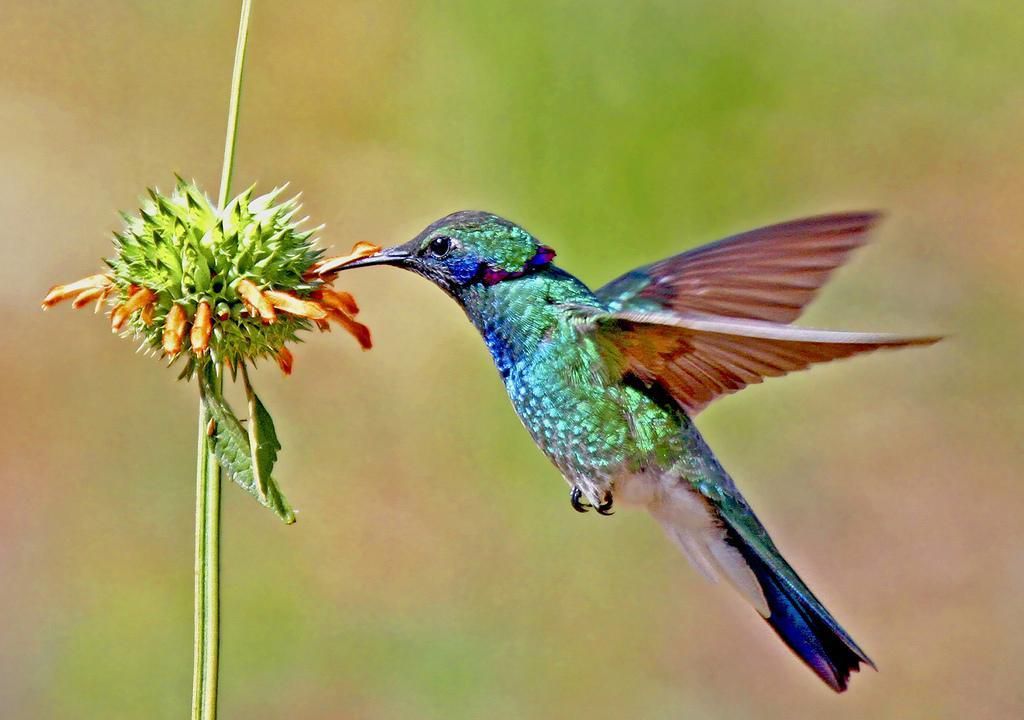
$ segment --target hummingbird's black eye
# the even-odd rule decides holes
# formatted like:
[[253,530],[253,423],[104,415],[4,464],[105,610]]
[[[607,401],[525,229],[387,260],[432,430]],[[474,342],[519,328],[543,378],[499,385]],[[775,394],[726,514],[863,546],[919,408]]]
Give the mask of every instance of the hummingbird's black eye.
[[452,245],[452,241],[450,237],[446,236],[436,236],[428,243],[428,251],[432,254],[438,257],[444,257],[450,252]]

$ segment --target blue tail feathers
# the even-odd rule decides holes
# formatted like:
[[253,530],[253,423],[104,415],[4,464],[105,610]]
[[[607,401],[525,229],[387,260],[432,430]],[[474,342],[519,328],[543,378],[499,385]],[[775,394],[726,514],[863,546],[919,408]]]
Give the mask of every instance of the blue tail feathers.
[[727,528],[727,539],[742,555],[760,584],[770,611],[766,621],[786,644],[827,684],[838,693],[846,690],[850,673],[858,670],[862,662],[874,668],[874,664],[841,627],[787,565],[792,577],[787,577],[773,568],[731,528]]

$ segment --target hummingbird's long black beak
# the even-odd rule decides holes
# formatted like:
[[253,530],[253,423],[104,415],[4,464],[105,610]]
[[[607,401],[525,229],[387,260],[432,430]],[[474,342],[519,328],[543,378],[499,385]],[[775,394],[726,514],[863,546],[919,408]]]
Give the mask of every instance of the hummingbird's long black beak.
[[396,247],[387,248],[376,254],[371,256],[350,262],[333,270],[339,272],[352,269],[376,265],[388,265],[401,266],[411,257],[411,253],[402,246],[394,246]]

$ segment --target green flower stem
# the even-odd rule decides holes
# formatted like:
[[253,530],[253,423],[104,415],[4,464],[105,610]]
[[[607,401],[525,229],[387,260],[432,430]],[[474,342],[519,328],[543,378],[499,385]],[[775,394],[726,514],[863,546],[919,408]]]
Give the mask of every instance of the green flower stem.
[[234,158],[238,124],[238,118],[250,13],[252,4],[251,0],[242,0],[242,5],[233,68],[228,117],[221,179],[218,200],[218,207],[223,209],[227,202],[229,197],[234,165]]
[[[219,655],[219,606],[220,484],[221,467],[214,454],[209,429],[210,420],[204,404],[200,398],[198,436],[196,518],[195,545],[195,622],[192,720],[212,720],[216,719]],[[223,380],[219,367],[215,367],[215,387],[219,390]]]
[[[195,567],[195,621],[192,720],[215,720],[217,712],[219,653],[221,466],[215,456],[208,426],[210,421],[204,402],[200,399],[199,414],[196,490]],[[243,0],[233,67],[224,155],[218,203],[218,208],[223,210],[229,196],[233,170],[243,70],[252,0]],[[220,395],[223,385],[223,368],[220,359],[212,358],[214,364],[214,390]]]

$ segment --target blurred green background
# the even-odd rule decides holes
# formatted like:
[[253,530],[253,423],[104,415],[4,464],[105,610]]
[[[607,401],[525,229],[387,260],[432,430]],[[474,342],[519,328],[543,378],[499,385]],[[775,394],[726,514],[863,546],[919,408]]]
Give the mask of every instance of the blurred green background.
[[[365,354],[339,331],[299,347],[292,378],[266,367],[256,379],[286,445],[277,476],[302,516],[287,528],[232,486],[225,489],[223,709],[224,718],[1004,718],[1024,716],[1023,530],[1024,184],[1024,19],[1014,3],[922,2],[409,2],[255,3],[236,183],[291,181],[336,251],[363,239],[391,245],[455,208],[484,208],[516,219],[558,250],[560,263],[595,285],[639,264],[736,231],[823,211],[881,206],[891,213],[877,240],[842,272],[807,317],[807,325],[952,335],[935,348],[847,361],[750,389],[704,412],[699,423],[794,565],[880,666],[855,677],[845,697],[830,693],[728,588],[706,584],[642,514],[624,511],[607,520],[570,511],[567,487],[522,431],[478,337],[452,302],[420,279],[384,268],[343,277],[373,329],[377,347]],[[0,457],[0,715],[12,718],[181,718],[187,713],[190,684],[195,389],[110,334],[104,319],[62,307],[43,316],[37,304],[50,285],[95,272],[119,220],[148,185],[170,186],[176,170],[216,193],[237,3],[4,2],[0,36],[2,395]]]

